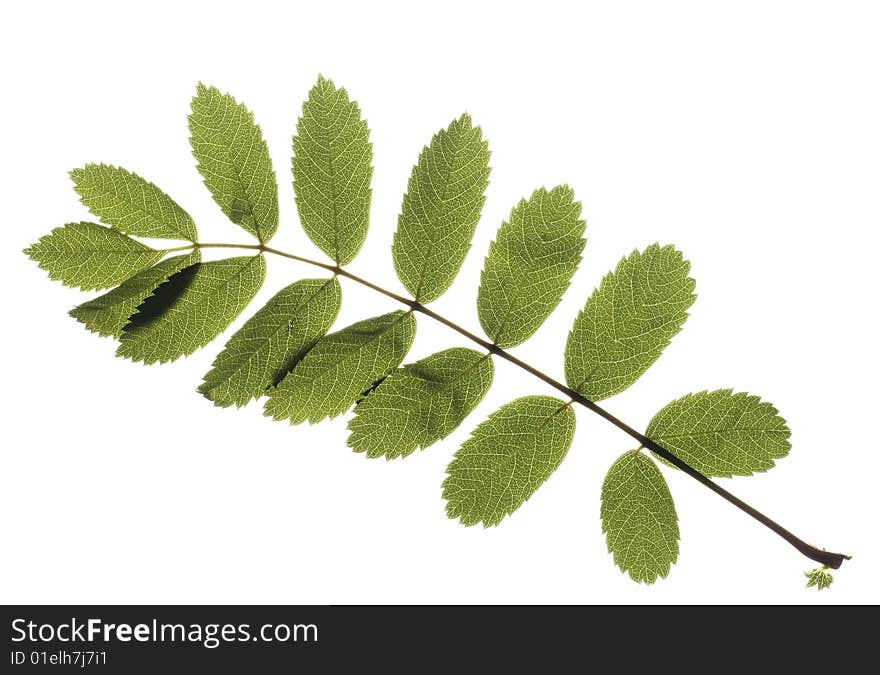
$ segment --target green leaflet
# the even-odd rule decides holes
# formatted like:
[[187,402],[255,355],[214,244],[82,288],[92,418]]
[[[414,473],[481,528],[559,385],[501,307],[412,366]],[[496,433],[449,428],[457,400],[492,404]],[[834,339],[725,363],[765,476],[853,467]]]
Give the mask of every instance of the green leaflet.
[[820,591],[831,586],[833,579],[832,573],[830,571],[827,567],[820,567],[804,573],[808,580],[806,584],[806,588],[815,587],[817,591]]
[[502,224],[485,260],[477,302],[480,323],[491,340],[501,348],[511,348],[530,338],[557,306],[577,269],[585,243],[583,236],[586,225],[580,218],[581,204],[575,201],[573,191],[567,186],[558,186],[548,192],[544,187],[536,190],[528,200],[523,199],[512,209],[509,221]]
[[677,561],[679,535],[678,520],[673,501],[664,478],[652,460],[634,449],[623,454],[611,466],[604,480],[601,493],[601,520],[609,552],[613,554],[614,562],[636,582],[653,583],[659,577],[666,578],[672,564]]
[[491,385],[494,369],[490,355],[463,348],[452,348],[431,355],[414,363],[407,364],[390,375],[355,408],[356,415],[348,424],[351,433],[348,439],[348,446],[372,458],[384,456],[388,459],[408,456],[419,448],[423,449],[444,438],[457,428],[482,399]]
[[411,173],[393,241],[392,256],[399,279],[416,300],[425,303],[435,300],[449,288],[464,261],[485,200],[484,193],[488,184],[490,152],[479,127],[474,127],[469,115],[465,114],[434,136],[429,146],[423,149]]
[[167,251],[155,250],[113,229],[89,222],[67,224],[54,230],[24,251],[33,260],[53,278],[67,285],[85,290],[99,290],[113,287],[162,259]]
[[124,329],[116,355],[149,364],[156,362],[164,363],[192,353],[218,336],[244,309],[257,293],[264,279],[266,266],[262,255],[237,257],[191,265],[171,277],[143,302]]
[[447,477],[443,483],[443,497],[447,502],[446,510],[450,518],[459,518],[462,524],[469,526],[481,522],[487,527],[498,523],[522,505],[547,479],[563,460],[571,444],[575,428],[575,415],[570,406],[555,398],[546,396],[526,396],[508,403],[493,413],[475,429],[471,437],[461,446],[447,469]]
[[341,300],[341,290],[338,280],[334,277],[329,279],[306,279],[295,282],[280,291],[233,335],[219,354],[198,390],[219,406],[243,406],[253,399],[265,394],[268,387],[280,380],[331,327],[339,311]]
[[635,382],[659,357],[672,338],[679,332],[688,315],[687,310],[694,301],[694,281],[688,276],[690,265],[674,247],[652,244],[643,252],[635,251],[620,262],[615,270],[605,276],[576,319],[569,335],[565,350],[565,372],[568,385],[591,400],[598,401],[623,391]]
[[116,229],[131,235],[154,238],[180,239],[195,242],[197,238],[196,226],[190,215],[154,184],[133,173],[118,167],[102,164],[89,164],[82,168],[71,171],[70,175],[83,204],[96,216]]
[[398,311],[358,322],[321,339],[271,393],[265,407],[265,414],[277,420],[286,419],[293,425],[307,420],[312,423],[341,414],[354,404],[361,394],[399,365],[412,345],[417,322],[411,312]]
[[140,272],[124,282],[119,286],[100,296],[84,303],[70,310],[69,314],[91,331],[103,336],[120,337],[131,316],[135,313],[139,305],[161,284],[165,282],[174,274],[200,261],[200,252],[196,250],[190,253],[163,260],[156,265]]
[[198,169],[215,201],[229,218],[254,236],[262,243],[268,242],[277,230],[278,222],[277,185],[268,150],[259,126],[255,124],[252,113],[231,96],[200,83],[197,88],[197,94],[192,100],[192,111],[189,117],[190,138],[193,154],[198,162]]
[[658,412],[651,421],[646,431],[647,436],[705,475],[723,477],[737,475],[746,476],[773,468],[775,460],[786,456],[790,449],[790,430],[774,406],[758,397],[741,392],[735,394],[730,388],[689,394],[671,402]]
[[331,81],[320,76],[304,105],[293,142],[292,174],[297,206],[302,225],[310,239],[339,265],[350,264],[361,248],[367,235],[371,197],[372,151],[367,125],[356,102],[350,101],[344,88],[337,89]]

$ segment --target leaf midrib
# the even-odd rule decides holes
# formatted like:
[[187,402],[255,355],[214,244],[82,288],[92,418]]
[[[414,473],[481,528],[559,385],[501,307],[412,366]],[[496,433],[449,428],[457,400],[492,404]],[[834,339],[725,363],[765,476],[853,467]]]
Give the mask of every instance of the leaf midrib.
[[[416,301],[420,300],[427,267],[436,244],[435,238],[436,228],[432,223],[428,223],[429,229],[429,250],[423,257],[422,266],[419,275],[418,283],[414,294]],[[454,168],[461,150],[456,141],[453,141],[454,147],[452,159],[449,163],[444,180],[443,189],[440,201],[442,208],[441,219],[447,212],[447,196],[449,188],[449,178],[454,172]],[[447,138],[451,138],[451,134],[447,132]],[[458,140],[459,140],[465,135],[461,133]],[[442,142],[440,149],[442,151]]]
[[732,427],[723,429],[689,432],[690,433],[669,434],[659,433],[655,434],[657,439],[668,440],[687,438],[694,438],[700,436],[738,432],[773,433],[785,435],[788,429],[776,428],[742,428]]

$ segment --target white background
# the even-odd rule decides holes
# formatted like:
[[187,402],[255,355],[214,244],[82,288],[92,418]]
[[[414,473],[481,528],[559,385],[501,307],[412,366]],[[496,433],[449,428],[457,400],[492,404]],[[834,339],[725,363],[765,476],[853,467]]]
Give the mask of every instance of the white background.
[[[481,603],[878,602],[876,324],[880,165],[879,17],[875,3],[826,2],[648,3],[484,3],[447,1],[440,3],[138,3],[10,3],[2,9],[2,219],[3,329],[0,602],[184,603]],[[490,140],[493,170],[483,217],[459,280],[433,307],[476,331],[475,299],[481,262],[494,231],[516,201],[538,186],[569,182],[584,205],[589,239],[581,269],[558,312],[515,354],[559,377],[566,331],[590,290],[623,254],[657,240],[678,245],[692,261],[699,295],[687,325],[655,366],[631,389],[607,402],[609,409],[639,428],[666,402],[688,391],[728,386],[759,394],[778,405],[793,429],[793,452],[766,475],[723,483],[814,544],[854,554],[823,594],[805,590],[803,571],[814,566],[781,540],[685,476],[664,468],[680,514],[681,555],[669,578],[651,587],[634,585],[612,565],[598,524],[599,490],[606,468],[633,441],[581,409],[576,440],[564,464],[522,509],[496,529],[465,528],[445,518],[440,485],[452,453],[486,414],[517,395],[554,392],[511,366],[498,362],[495,387],[463,426],[446,440],[401,462],[369,461],[345,449],[346,419],[293,428],[262,417],[259,403],[239,411],[214,407],[194,391],[223,340],[170,366],[145,368],[113,357],[114,344],[84,331],[65,311],[88,296],[49,280],[20,250],[56,225],[88,218],[65,173],[92,160],[122,165],[159,183],[196,218],[204,240],[247,241],[248,235],[226,221],[201,183],[187,142],[186,114],[197,80],[217,85],[247,103],[264,129],[279,177],[282,223],[275,246],[320,257],[298,226],[289,177],[290,137],[303,99],[319,71],[349,89],[369,119],[375,151],[371,235],[350,270],[400,291],[390,261],[390,243],[410,167],[429,136],[467,109]],[[338,326],[395,308],[384,299],[348,284]],[[423,317],[410,360],[463,342],[457,335]],[[315,271],[273,258],[259,304],[290,280]]]

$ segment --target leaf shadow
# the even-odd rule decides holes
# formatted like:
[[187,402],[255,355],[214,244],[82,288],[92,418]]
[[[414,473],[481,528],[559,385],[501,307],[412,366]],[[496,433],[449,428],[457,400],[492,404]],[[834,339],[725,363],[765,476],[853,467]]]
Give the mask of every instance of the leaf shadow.
[[294,370],[297,365],[306,357],[313,347],[317,344],[318,340],[314,340],[304,348],[295,354],[282,366],[276,370],[272,377],[271,384],[266,387],[267,390],[278,386],[283,379]]
[[390,373],[389,373],[374,381],[367,389],[362,392],[354,403],[355,408],[374,391],[386,380]]
[[174,274],[161,284],[140,304],[123,329],[123,333],[148,326],[163,316],[172,308],[193,282],[202,264],[198,262],[185,268]]

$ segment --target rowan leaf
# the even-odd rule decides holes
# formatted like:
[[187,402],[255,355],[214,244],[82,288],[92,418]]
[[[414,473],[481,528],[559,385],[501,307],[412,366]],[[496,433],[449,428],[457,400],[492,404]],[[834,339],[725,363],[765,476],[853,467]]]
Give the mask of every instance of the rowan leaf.
[[447,470],[447,476],[443,483],[443,497],[447,502],[446,509],[448,516],[468,526],[482,522],[485,527],[495,525],[518,508],[544,483],[563,460],[571,444],[575,427],[575,415],[570,406],[556,398],[545,396],[525,396],[502,406],[479,425],[456,453]]
[[567,186],[558,186],[549,191],[544,188],[537,189],[528,200],[523,199],[512,209],[509,220],[502,224],[485,260],[477,302],[480,323],[491,340],[501,348],[510,348],[528,340],[556,308],[577,269],[585,243],[584,234],[586,223],[580,219],[581,203],[574,201],[574,192]]
[[806,588],[815,587],[817,591],[820,591],[831,586],[833,580],[833,576],[831,572],[828,568],[823,566],[804,573],[808,580],[806,584]]
[[181,239],[195,242],[197,238],[196,226],[191,216],[157,186],[134,173],[122,168],[103,164],[89,164],[82,168],[71,171],[70,175],[83,204],[96,216],[105,223],[120,231],[131,235],[152,238]]
[[293,425],[307,420],[312,423],[341,414],[353,405],[359,396],[400,364],[411,346],[417,323],[411,312],[396,311],[358,322],[322,338],[281,382],[271,391],[265,406],[265,414],[277,420],[286,419]]
[[139,242],[114,229],[90,222],[78,222],[57,228],[23,251],[54,279],[66,285],[87,290],[99,290],[113,287],[162,259],[167,251],[154,249]]
[[302,226],[312,241],[339,265],[349,264],[361,249],[367,235],[371,199],[372,153],[368,127],[356,102],[350,100],[345,88],[336,88],[333,82],[320,76],[304,105],[293,142],[292,174],[297,206]]
[[746,476],[769,470],[775,465],[775,460],[786,456],[791,448],[789,428],[774,406],[756,396],[741,392],[735,393],[729,388],[688,394],[669,403],[654,416],[645,432],[647,436],[705,475],[721,477]]
[[387,459],[409,456],[417,449],[423,449],[444,438],[457,428],[482,399],[491,385],[494,369],[490,355],[463,348],[451,348],[431,355],[394,371],[354,409],[356,414],[349,422],[348,446],[373,458],[383,456]]
[[306,279],[295,282],[280,291],[233,335],[216,358],[198,390],[217,405],[224,407],[231,405],[242,406],[265,393],[268,388],[279,381],[331,327],[339,311],[341,300],[341,290],[338,280],[334,277],[329,279]]
[[[788,426],[771,403],[728,389],[687,394],[657,412],[644,436],[592,403],[627,389],[654,363],[682,326],[695,299],[689,264],[673,246],[653,245],[624,257],[591,294],[569,333],[564,356],[567,387],[506,351],[530,338],[557,307],[579,264],[585,244],[581,206],[567,185],[539,189],[515,205],[490,244],[482,271],[476,309],[487,341],[424,306],[448,290],[466,258],[483,206],[490,173],[488,144],[467,113],[440,130],[421,151],[407,183],[392,244],[394,270],[410,296],[405,298],[343,269],[362,249],[369,225],[372,171],[371,133],[356,101],[320,75],[297,121],[291,166],[296,203],[305,232],[336,264],[324,264],[265,245],[277,231],[279,216],[277,187],[266,142],[251,112],[229,95],[199,83],[188,117],[193,155],[208,190],[227,216],[257,238],[259,246],[232,242],[198,243],[194,220],[158,186],[121,167],[90,163],[70,173],[82,202],[109,228],[92,222],[73,223],[55,230],[24,251],[55,279],[86,289],[113,289],[69,311],[86,329],[119,339],[117,355],[147,363],[171,361],[197,350],[229,327],[258,292],[266,275],[265,253],[321,267],[333,278],[299,280],[278,292],[231,336],[197,389],[218,406],[243,405],[266,394],[265,415],[293,423],[316,422],[354,408],[347,445],[369,457],[403,458],[450,435],[483,399],[494,377],[493,356],[502,356],[531,375],[569,393],[568,402],[547,396],[525,396],[500,407],[476,428],[450,461],[442,487],[448,516],[466,525],[495,526],[526,502],[565,459],[576,426],[574,399],[684,467],[708,487],[721,490],[704,475],[729,477],[767,470],[790,451]],[[602,529],[616,564],[639,583],[667,576],[680,551],[676,508],[658,464],[644,446],[618,457],[603,480],[600,510]],[[338,277],[345,277],[408,308],[362,321],[328,335],[342,303]],[[426,313],[483,348],[482,353],[457,346],[400,367],[416,335],[416,313]],[[850,556],[810,549],[731,494],[723,496],[827,566],[806,573],[808,587],[828,588],[832,569]],[[202,248],[247,250],[259,255],[201,262]],[[185,240],[191,244],[157,251],[132,237]],[[103,428],[97,420],[88,429],[100,435]]]
[[196,250],[186,254],[177,256],[161,261],[156,265],[138,273],[115,288],[70,310],[69,314],[91,331],[103,336],[120,337],[131,316],[135,313],[139,305],[161,284],[167,281],[171,276],[200,261],[200,252]]
[[619,263],[615,270],[604,277],[576,319],[568,338],[565,350],[565,372],[568,385],[589,399],[597,401],[621,392],[634,383],[659,357],[672,338],[679,332],[688,315],[687,310],[694,301],[694,280],[689,277],[690,265],[674,247],[653,244],[642,252],[635,251]]
[[237,257],[191,265],[172,276],[144,300],[123,330],[117,355],[148,364],[157,362],[164,363],[192,353],[215,338],[231,324],[255,296],[264,279],[266,266],[262,255]]
[[659,576],[665,578],[678,557],[679,528],[675,506],[665,480],[652,459],[634,449],[623,454],[611,466],[604,480],[601,492],[601,520],[609,552],[613,554],[614,562],[636,582],[654,583]]
[[193,153],[198,163],[198,169],[215,201],[231,221],[239,225],[263,243],[268,242],[277,230],[279,216],[276,180],[267,146],[250,110],[229,95],[200,83],[192,103],[189,125]]
[[434,136],[429,146],[423,149],[409,179],[392,245],[393,260],[399,279],[416,300],[425,303],[435,300],[450,287],[466,256],[482,209],[490,170],[488,164],[490,154],[479,127],[473,127],[470,115],[464,114]]

